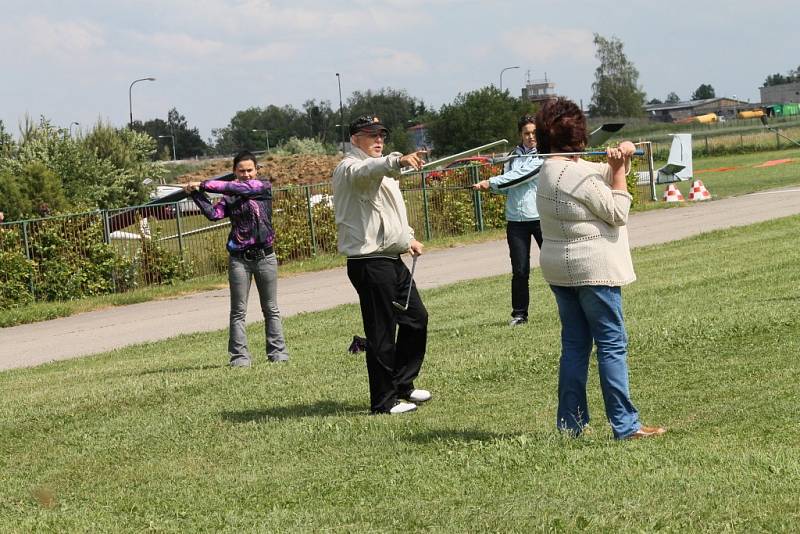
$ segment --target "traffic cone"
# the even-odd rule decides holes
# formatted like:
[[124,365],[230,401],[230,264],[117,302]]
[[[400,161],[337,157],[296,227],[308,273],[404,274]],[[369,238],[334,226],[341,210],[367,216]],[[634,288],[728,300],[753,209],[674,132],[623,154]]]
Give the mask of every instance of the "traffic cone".
[[691,190],[688,197],[690,201],[696,201],[707,200],[711,199],[710,193],[704,185],[701,180],[695,180],[692,184]]
[[664,193],[663,200],[666,202],[680,202],[684,201],[684,197],[674,184],[670,184],[667,188]]

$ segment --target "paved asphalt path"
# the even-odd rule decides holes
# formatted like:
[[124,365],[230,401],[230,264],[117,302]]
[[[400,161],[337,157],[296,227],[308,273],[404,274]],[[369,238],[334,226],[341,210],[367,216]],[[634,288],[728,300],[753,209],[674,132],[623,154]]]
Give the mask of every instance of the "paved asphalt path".
[[[51,361],[79,357],[139,343],[164,339],[186,333],[224,329],[228,326],[228,289],[204,292],[183,297],[105,309],[49,321],[0,329],[0,370],[32,366]],[[633,214],[628,222],[631,246],[635,247],[667,242],[718,229],[749,224],[800,213],[800,189],[789,188],[690,205],[681,208],[655,210]],[[418,263],[415,278],[421,290],[464,280],[506,274],[510,269],[506,241],[499,240],[490,242],[431,251],[423,255]],[[347,278],[344,267],[331,270],[279,278],[279,306],[284,317],[304,312],[311,312],[357,301],[357,296]],[[254,287],[248,312],[248,323],[262,319]],[[538,266],[538,252],[534,246],[532,265]]]

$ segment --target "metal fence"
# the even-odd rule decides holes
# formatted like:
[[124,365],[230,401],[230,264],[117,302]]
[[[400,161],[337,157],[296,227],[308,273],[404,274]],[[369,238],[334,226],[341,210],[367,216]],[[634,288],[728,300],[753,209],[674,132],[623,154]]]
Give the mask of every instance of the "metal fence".
[[[226,238],[229,230],[229,221],[209,222],[189,198],[180,202],[155,206],[148,205],[5,223],[0,228],[0,306],[43,300],[64,300],[91,295],[127,291],[133,288],[225,272],[227,268]],[[428,240],[467,234],[505,226],[504,214],[505,196],[473,191],[472,184],[502,172],[502,166],[495,164],[407,174],[400,180],[410,224],[421,239]],[[285,263],[336,252],[336,233],[333,204],[334,194],[330,182],[316,185],[274,189],[273,220],[277,237],[275,247],[280,262]],[[646,157],[634,159],[634,171],[640,177],[637,194],[638,202],[656,200],[650,143],[642,143]]]
[[[720,130],[714,133],[692,133],[692,151],[695,156],[722,155],[734,153],[751,152],[770,150],[779,150],[796,146],[777,133],[764,129],[758,130],[744,130],[737,132],[727,132]],[[654,159],[661,160],[667,159],[672,140],[669,136],[651,137]],[[800,139],[800,125],[786,128],[781,128],[777,131],[791,139]]]

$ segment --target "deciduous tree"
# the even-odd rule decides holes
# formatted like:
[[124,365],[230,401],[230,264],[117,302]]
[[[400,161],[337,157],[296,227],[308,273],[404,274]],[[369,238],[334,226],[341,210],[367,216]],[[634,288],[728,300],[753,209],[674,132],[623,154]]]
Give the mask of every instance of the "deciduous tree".
[[391,130],[397,127],[406,128],[411,125],[409,121],[414,121],[427,111],[424,102],[411,96],[404,90],[398,90],[390,88],[383,88],[377,91],[368,90],[363,92],[356,91],[348,98],[345,113],[345,121],[349,122],[362,115],[377,115],[385,126]]
[[507,91],[501,92],[495,87],[491,86],[463,94],[459,94],[452,103],[443,105],[435,119],[427,123],[429,136],[438,154],[443,155],[458,152],[504,138],[509,140],[511,147],[518,142],[517,123],[520,116],[534,111],[534,106],[511,96]]
[[590,106],[590,114],[597,116],[621,116],[634,117],[643,115],[643,107],[645,100],[645,93],[638,84],[639,74],[633,63],[629,61],[623,50],[623,44],[616,36],[608,39],[598,34],[594,34],[594,43],[597,48],[596,56],[600,63],[595,72],[595,80],[592,86],[593,94]]
[[158,136],[174,136],[175,146],[175,154],[178,160],[208,154],[209,148],[200,135],[198,129],[189,127],[186,118],[178,112],[177,108],[172,108],[168,112],[166,121],[159,119],[150,120],[142,124],[138,121],[134,123],[134,130],[148,133],[157,143],[159,147],[158,154],[167,159],[172,159],[172,139]]
[[714,98],[716,97],[714,88],[709,84],[701,84],[693,93],[690,98],[692,101],[699,100]]

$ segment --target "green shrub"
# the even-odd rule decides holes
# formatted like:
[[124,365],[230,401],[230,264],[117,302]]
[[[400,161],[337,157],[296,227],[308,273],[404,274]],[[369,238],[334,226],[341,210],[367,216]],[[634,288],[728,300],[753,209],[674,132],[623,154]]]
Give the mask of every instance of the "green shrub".
[[313,253],[307,209],[307,201],[304,188],[300,187],[293,187],[277,191],[273,203],[273,223],[276,234],[276,238],[274,248],[278,259],[281,263],[291,259],[300,259],[309,257]]
[[111,293],[114,289],[113,274],[119,267],[121,261],[110,247],[103,242],[103,221],[96,215],[89,216],[65,218],[59,217],[38,221],[30,225],[29,240],[32,259],[36,267],[36,275],[34,281],[34,291],[37,299],[50,301],[75,299],[87,296]]
[[8,222],[25,218],[32,213],[32,205],[27,194],[23,193],[23,189],[19,178],[7,170],[0,170],[0,211],[4,212],[5,220]]
[[20,169],[20,182],[31,206],[30,211],[27,215],[43,217],[53,213],[59,213],[68,208],[68,204],[61,180],[55,173],[42,163],[38,162],[29,162]]
[[192,264],[185,261],[162,246],[158,239],[161,232],[157,230],[151,237],[142,236],[140,246],[123,275],[122,280],[134,286],[143,285],[143,286],[169,284],[177,280],[187,279],[192,276]]
[[636,171],[632,168],[626,177],[626,183],[628,192],[632,195],[632,206],[637,205],[641,200],[640,194],[640,190],[638,186],[638,175]]
[[22,245],[22,239],[15,227],[0,227],[0,308],[9,308],[33,302],[34,298],[30,290],[31,277],[34,271],[34,264],[26,258]]
[[132,131],[126,128],[117,129],[99,121],[85,138],[69,136],[63,128],[57,128],[43,117],[38,124],[26,123],[20,141],[0,153],[0,173],[20,177],[26,174],[25,168],[34,164],[43,166],[60,179],[64,197],[73,208],[107,208],[141,204],[148,198],[148,191],[142,183],[146,178],[157,179],[163,172],[161,166],[149,160],[156,144],[149,135]]
[[310,138],[303,138],[291,137],[288,141],[284,143],[278,148],[272,151],[272,155],[289,155],[298,154],[325,155],[336,154],[337,148],[331,145],[327,145],[316,139]]

